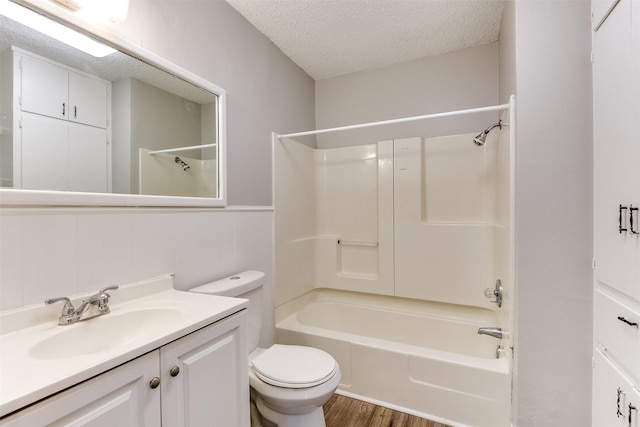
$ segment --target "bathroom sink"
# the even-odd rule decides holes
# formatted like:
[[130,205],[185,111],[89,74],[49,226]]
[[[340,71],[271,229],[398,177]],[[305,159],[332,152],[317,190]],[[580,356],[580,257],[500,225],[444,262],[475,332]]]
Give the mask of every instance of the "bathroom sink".
[[183,314],[180,310],[169,308],[150,308],[120,313],[111,313],[67,326],[58,326],[55,333],[32,346],[29,352],[31,357],[45,360],[73,358],[109,350],[149,335],[161,332],[180,320]]

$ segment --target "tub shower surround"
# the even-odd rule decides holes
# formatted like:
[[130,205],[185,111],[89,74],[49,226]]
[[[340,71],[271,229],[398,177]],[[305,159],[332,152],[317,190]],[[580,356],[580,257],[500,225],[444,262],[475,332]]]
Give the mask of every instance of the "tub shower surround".
[[[333,149],[313,149],[289,139],[275,141],[276,341],[309,345],[329,351],[339,362],[344,376],[339,392],[456,426],[496,427],[509,426],[512,360],[512,257],[511,148],[509,131],[496,129],[489,134],[484,147],[472,143],[476,133],[430,138],[413,138]],[[499,278],[503,287],[503,302],[500,308],[485,295],[485,289],[493,290]],[[506,331],[501,339],[476,333],[480,327],[496,327]]]

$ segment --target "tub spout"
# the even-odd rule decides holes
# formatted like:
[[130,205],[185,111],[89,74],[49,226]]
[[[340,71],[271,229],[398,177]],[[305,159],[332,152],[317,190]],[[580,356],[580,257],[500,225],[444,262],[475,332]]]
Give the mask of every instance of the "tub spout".
[[478,329],[478,334],[483,335],[489,335],[496,338],[501,339],[504,337],[503,331],[501,328],[493,327],[482,327]]

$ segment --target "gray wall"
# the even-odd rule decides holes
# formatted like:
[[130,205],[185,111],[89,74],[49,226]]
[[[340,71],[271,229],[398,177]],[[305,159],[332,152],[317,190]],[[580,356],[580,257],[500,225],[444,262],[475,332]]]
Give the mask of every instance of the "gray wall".
[[286,133],[314,128],[314,81],[224,1],[180,0],[132,0],[128,20],[115,29],[125,38],[187,69],[227,90],[228,203],[232,205],[271,205],[271,132]]
[[[498,96],[498,43],[493,43],[446,54],[402,63],[384,68],[355,73],[316,82],[316,124],[318,128],[324,128],[451,111],[455,110],[496,105]],[[432,136],[472,132],[479,132],[497,120],[498,113],[482,114],[417,122],[316,136],[318,148],[329,148],[347,145],[366,144],[388,139],[421,136]]]
[[586,1],[508,1],[503,19],[500,46],[500,98],[504,101],[509,93],[516,92],[516,269],[518,288],[516,315],[517,324],[515,398],[518,427],[558,426],[577,427],[591,426],[592,272],[592,128],[590,3]]

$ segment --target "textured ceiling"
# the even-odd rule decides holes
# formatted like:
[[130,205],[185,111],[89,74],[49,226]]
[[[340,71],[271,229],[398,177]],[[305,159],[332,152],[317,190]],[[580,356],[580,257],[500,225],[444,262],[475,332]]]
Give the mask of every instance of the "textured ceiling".
[[444,53],[478,45],[487,44],[498,40],[503,4],[503,0],[225,0],[270,39],[288,56],[312,77],[317,80],[368,69],[387,66],[395,63]]

